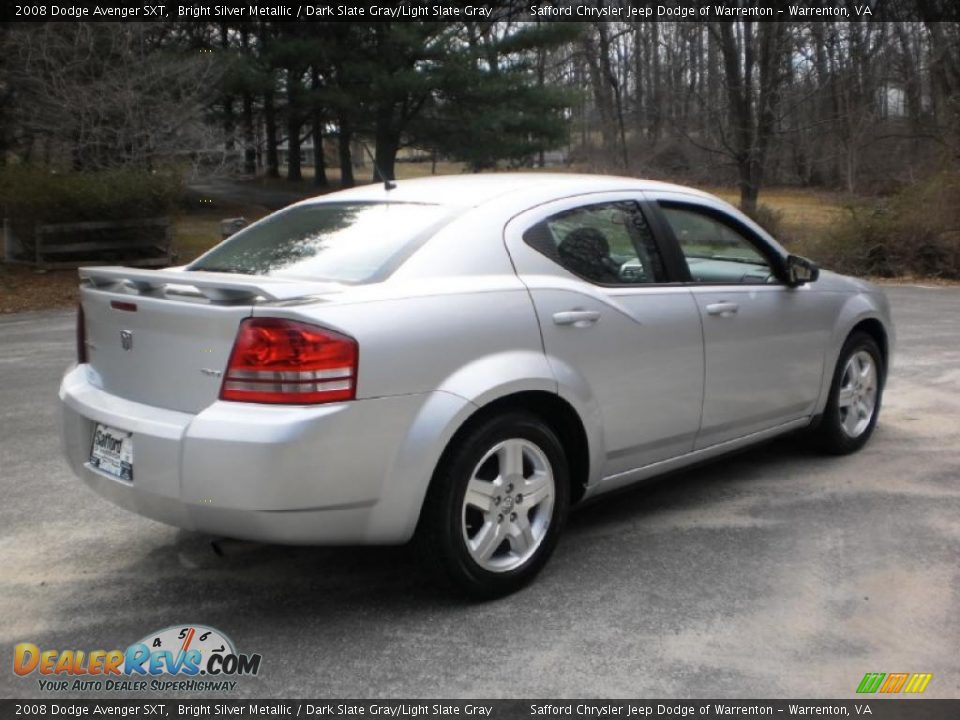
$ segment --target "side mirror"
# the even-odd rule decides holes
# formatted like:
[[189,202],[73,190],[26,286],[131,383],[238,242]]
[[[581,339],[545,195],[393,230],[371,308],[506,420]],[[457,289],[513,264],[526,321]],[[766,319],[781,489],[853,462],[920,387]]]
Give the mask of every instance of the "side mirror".
[[796,287],[808,283],[816,281],[819,276],[819,269],[815,263],[806,258],[794,255],[789,255],[786,260],[785,267],[787,277],[786,281],[789,287]]

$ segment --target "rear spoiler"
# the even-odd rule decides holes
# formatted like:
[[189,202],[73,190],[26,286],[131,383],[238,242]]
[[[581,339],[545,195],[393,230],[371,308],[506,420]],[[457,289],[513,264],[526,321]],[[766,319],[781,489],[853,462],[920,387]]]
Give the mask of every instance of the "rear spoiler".
[[79,277],[98,289],[115,289],[121,285],[133,286],[142,295],[159,295],[168,285],[191,286],[213,302],[252,301],[260,298],[270,301],[288,300],[305,296],[340,291],[340,284],[332,282],[269,278],[198,271],[168,270],[149,270],[120,267],[85,267],[79,269]]

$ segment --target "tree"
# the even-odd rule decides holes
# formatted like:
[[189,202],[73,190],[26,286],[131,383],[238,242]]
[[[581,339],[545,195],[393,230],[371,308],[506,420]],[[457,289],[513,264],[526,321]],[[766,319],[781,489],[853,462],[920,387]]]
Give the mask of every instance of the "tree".
[[757,205],[757,198],[763,182],[768,149],[773,137],[782,88],[787,77],[789,28],[789,23],[756,23],[744,21],[735,23],[717,22],[711,24],[711,30],[718,38],[723,60],[724,81],[728,107],[728,120],[726,130],[722,129],[724,147],[731,155],[738,169],[741,207],[748,212],[755,212]]
[[337,148],[341,187],[352,187],[355,183],[353,169],[352,146],[355,125],[365,112],[362,103],[367,82],[364,76],[362,64],[358,62],[359,47],[364,31],[362,26],[343,23],[315,23],[313,32],[314,48],[312,63],[320,81],[312,90],[312,101],[316,110],[328,114],[336,127]]
[[5,84],[17,97],[17,104],[9,110],[19,152],[28,159],[39,144],[47,158],[66,153],[75,169],[95,170],[117,165],[137,165],[147,169],[161,159],[223,152],[223,136],[205,122],[210,88],[219,84],[224,72],[211,55],[178,52],[159,29],[145,23],[50,23],[34,28],[18,25],[7,34],[0,52],[10,63]]
[[955,161],[960,160],[960,23],[939,22],[935,19],[939,11],[936,0],[918,0],[919,11],[929,38],[931,100],[939,131],[951,147]]
[[[619,88],[611,65],[609,33],[606,22],[593,22],[590,32],[586,32],[581,35],[581,50],[589,75],[594,102],[598,115],[603,149],[612,156],[616,152],[617,138],[619,95]],[[625,145],[620,150],[623,165],[626,166]],[[622,128],[622,114],[619,114],[619,123]]]
[[499,159],[515,164],[532,164],[534,157],[568,140],[569,123],[567,113],[574,100],[573,92],[543,82],[547,53],[579,35],[582,27],[564,23],[536,25],[496,25],[492,23],[465,23],[464,36],[452,39],[455,47],[449,49],[437,74],[437,89],[422,115],[412,124],[411,135],[414,142],[444,155],[467,162],[473,170],[493,167]]
[[326,164],[324,150],[324,141],[325,109],[322,102],[322,85],[318,68],[314,65],[311,69],[311,101],[310,105],[312,138],[313,142],[314,184],[319,187],[327,187],[329,184],[326,173]]
[[268,177],[279,178],[279,166],[277,120],[277,115],[275,103],[275,81],[276,73],[275,64],[272,56],[274,28],[267,21],[260,21],[257,26],[261,61],[266,79],[263,90],[263,107],[266,163]]
[[254,64],[250,61],[251,53],[251,39],[248,27],[245,22],[239,29],[241,48],[240,56],[242,60],[236,64],[235,87],[241,96],[242,110],[242,120],[244,148],[244,172],[249,175],[255,175],[257,167],[256,133],[254,119],[254,98],[261,84],[259,75]]
[[7,79],[9,70],[7,66],[6,53],[1,50],[7,46],[6,40],[7,28],[7,23],[0,23],[0,167],[4,166],[7,161],[8,135],[11,122],[9,109],[12,104],[14,96],[13,89]]

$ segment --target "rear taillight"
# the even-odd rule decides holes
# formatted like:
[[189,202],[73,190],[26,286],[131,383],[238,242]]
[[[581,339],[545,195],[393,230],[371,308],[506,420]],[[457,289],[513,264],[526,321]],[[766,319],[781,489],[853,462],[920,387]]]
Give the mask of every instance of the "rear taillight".
[[220,399],[257,403],[309,404],[351,400],[355,397],[357,373],[358,345],[353,339],[321,327],[279,318],[248,318],[241,322],[220,393]]
[[76,343],[77,363],[83,364],[88,362],[88,357],[86,339],[86,335],[85,318],[82,304],[78,304],[77,308],[76,325]]

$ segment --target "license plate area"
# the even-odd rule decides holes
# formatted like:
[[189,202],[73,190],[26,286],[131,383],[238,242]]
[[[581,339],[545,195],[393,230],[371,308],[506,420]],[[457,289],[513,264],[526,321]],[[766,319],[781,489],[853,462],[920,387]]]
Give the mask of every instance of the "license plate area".
[[132,433],[98,423],[94,431],[89,463],[94,468],[117,479],[132,483],[134,478],[133,463],[133,442]]

